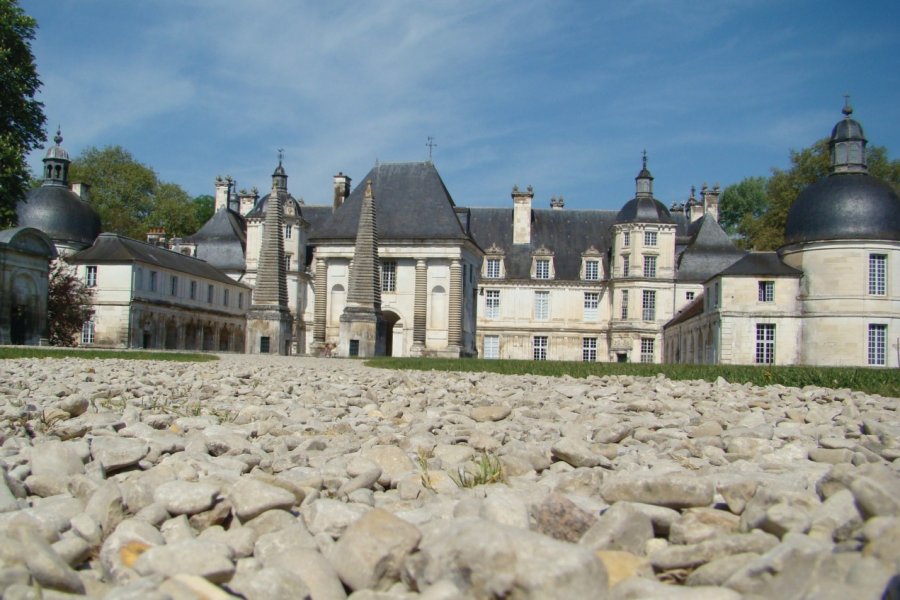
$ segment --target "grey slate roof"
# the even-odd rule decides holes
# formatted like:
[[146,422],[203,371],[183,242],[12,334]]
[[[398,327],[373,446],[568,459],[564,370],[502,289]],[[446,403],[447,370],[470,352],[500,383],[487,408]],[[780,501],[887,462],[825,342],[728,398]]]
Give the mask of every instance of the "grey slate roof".
[[196,244],[196,257],[210,264],[219,269],[228,270],[243,270],[246,265],[245,257],[246,247],[246,226],[244,218],[237,212],[227,208],[220,208],[201,228],[198,232],[186,238],[185,241]]
[[309,230],[314,235],[321,229],[326,221],[331,218],[333,211],[333,207],[329,205],[309,205],[302,207],[302,216],[309,224]]
[[746,252],[736,248],[727,235],[715,219],[707,214],[688,226],[687,230],[690,240],[677,259],[677,280],[685,282],[704,282],[742,258]]
[[204,261],[142,242],[110,233],[103,233],[96,240],[92,246],[69,257],[66,261],[73,264],[118,264],[140,262],[150,265],[154,265],[173,271],[239,286],[249,287],[232,279],[220,270]]
[[659,201],[651,197],[636,197],[626,203],[618,213],[616,219],[616,223],[630,223],[634,222],[645,223],[673,223],[674,221],[667,208]]
[[783,263],[777,253],[773,252],[751,252],[721,272],[721,276],[739,277],[744,276],[787,276],[800,277],[803,272]]
[[617,211],[533,209],[531,244],[512,244],[513,222],[513,208],[472,208],[470,219],[472,234],[477,244],[485,251],[495,245],[505,253],[506,279],[530,279],[532,255],[543,246],[553,252],[556,280],[579,280],[582,254],[592,246],[601,253],[601,259],[606,263],[607,252],[611,244],[611,227],[615,220]]
[[[257,200],[254,206],[245,216],[247,218],[264,218],[269,200],[271,196],[271,191]],[[293,203],[294,213],[299,216],[303,212],[303,208],[299,201],[288,193],[288,201]]]
[[19,226],[31,227],[41,230],[54,240],[61,242],[72,242],[88,247],[101,232],[101,222],[98,214],[94,208],[66,186],[61,184],[45,182],[42,186],[30,191],[24,199],[19,201],[16,208]]
[[464,231],[454,210],[454,203],[432,162],[418,163],[388,163],[376,165],[360,182],[347,199],[321,226],[312,228],[310,236],[311,243],[333,240],[355,240],[363,195],[367,181],[372,180],[377,217],[378,237],[382,243],[398,239],[454,240],[463,241],[469,238]]
[[668,322],[663,326],[666,328],[688,320],[704,312],[704,303],[703,294],[698,294],[686,307],[679,312]]

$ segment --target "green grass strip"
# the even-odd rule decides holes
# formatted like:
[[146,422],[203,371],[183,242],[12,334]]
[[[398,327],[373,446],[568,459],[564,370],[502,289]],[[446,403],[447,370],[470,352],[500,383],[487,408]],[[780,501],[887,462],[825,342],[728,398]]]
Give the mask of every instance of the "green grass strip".
[[0,359],[43,358],[59,359],[63,358],[144,360],[186,362],[203,362],[219,360],[214,354],[174,352],[158,352],[139,350],[105,350],[66,348],[55,348],[27,346],[0,347]]
[[699,380],[714,381],[720,376],[731,383],[748,383],[759,386],[780,385],[799,388],[811,386],[839,389],[845,388],[890,397],[900,397],[900,374],[899,370],[856,367],[767,366],[741,365],[700,365],[541,361],[378,357],[367,360],[366,365],[379,368],[469,372],[486,372],[515,375],[527,374],[558,377],[567,376],[578,378],[621,375],[651,377],[661,374],[672,380]]

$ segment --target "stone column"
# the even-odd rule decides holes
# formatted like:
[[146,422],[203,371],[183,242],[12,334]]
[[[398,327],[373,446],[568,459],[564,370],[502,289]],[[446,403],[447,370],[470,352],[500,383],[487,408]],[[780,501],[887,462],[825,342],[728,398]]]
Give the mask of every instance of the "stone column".
[[461,344],[462,297],[463,292],[462,269],[462,265],[460,259],[455,259],[451,262],[450,273],[448,339],[448,345],[452,348],[460,348]]
[[327,261],[323,258],[317,256],[315,271],[314,294],[314,314],[313,337],[313,349],[317,350],[324,346],[326,334],[327,300]]
[[416,263],[415,274],[414,319],[413,320],[413,347],[420,351],[424,349],[426,341],[427,303],[427,261],[424,259],[418,259]]

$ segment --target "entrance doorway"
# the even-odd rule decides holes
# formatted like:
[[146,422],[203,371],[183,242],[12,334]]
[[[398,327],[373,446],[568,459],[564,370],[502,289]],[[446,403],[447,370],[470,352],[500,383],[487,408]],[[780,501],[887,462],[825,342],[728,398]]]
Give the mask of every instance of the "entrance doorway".
[[385,356],[403,356],[403,328],[398,314],[390,310],[382,312],[385,324]]

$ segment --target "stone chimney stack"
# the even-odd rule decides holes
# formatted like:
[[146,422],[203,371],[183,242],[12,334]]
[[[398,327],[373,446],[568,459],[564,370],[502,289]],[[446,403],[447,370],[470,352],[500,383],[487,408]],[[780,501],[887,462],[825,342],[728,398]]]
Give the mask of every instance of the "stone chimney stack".
[[232,180],[231,176],[227,176],[223,178],[217,175],[215,183],[215,202],[214,209],[216,213],[221,209],[228,207],[229,203]]
[[249,191],[242,189],[239,194],[238,199],[238,212],[243,215],[245,215],[253,209],[258,199],[258,189],[255,187]]
[[561,196],[558,198],[554,196],[551,198],[550,203],[551,209],[556,210],[563,210],[565,203],[564,198]]
[[340,171],[338,174],[334,176],[334,188],[333,211],[340,207],[349,196],[351,187],[351,178]]
[[158,227],[153,227],[148,230],[146,236],[146,242],[151,245],[161,247],[166,247],[167,236],[164,228]]
[[513,226],[513,244],[531,244],[532,203],[534,194],[531,184],[525,192],[520,191],[518,186],[514,185],[511,194],[514,205]]
[[78,182],[73,182],[70,187],[71,190],[80,197],[83,201],[88,202],[90,201],[90,185],[86,183]]
[[689,218],[691,223],[695,222],[705,214],[704,202],[707,194],[708,187],[705,182],[701,188],[701,195],[700,199],[692,198],[689,201]]
[[720,185],[716,183],[711,190],[704,186],[702,201],[703,199],[704,214],[708,214],[718,222],[719,209]]

